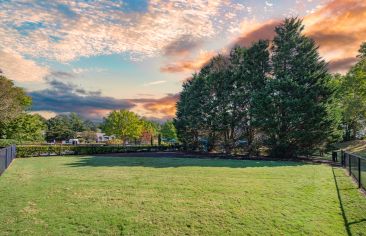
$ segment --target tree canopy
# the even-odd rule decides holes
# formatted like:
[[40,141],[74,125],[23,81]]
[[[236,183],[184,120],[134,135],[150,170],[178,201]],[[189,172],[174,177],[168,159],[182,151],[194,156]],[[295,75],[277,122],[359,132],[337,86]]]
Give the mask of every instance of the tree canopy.
[[32,114],[22,113],[14,119],[9,122],[5,127],[5,134],[7,139],[13,139],[19,141],[31,141],[29,142],[38,141],[44,141],[44,132],[46,127],[44,118],[37,114],[33,115]]
[[161,132],[162,138],[166,139],[168,141],[177,141],[177,136],[175,127],[172,121],[171,120],[167,120],[161,127]]
[[4,76],[0,75],[0,138],[6,134],[4,134],[6,123],[14,119],[19,115],[26,109],[30,107],[32,103],[31,99],[22,88],[16,87],[12,81],[8,79]]
[[322,146],[328,141],[330,136],[334,136],[339,126],[339,116],[334,112],[334,91],[330,81],[331,77],[327,70],[327,65],[320,57],[315,42],[302,34],[303,28],[302,21],[296,18],[291,18],[286,20],[275,29],[276,35],[270,45],[269,41],[259,41],[254,43],[248,48],[236,46],[231,51],[230,55],[226,56],[219,55],[215,57],[200,70],[191,80],[184,83],[177,106],[177,113],[174,121],[179,137],[187,149],[196,149],[203,144],[210,149],[215,146],[221,147],[229,154],[239,142],[246,141],[250,150],[257,146],[257,140],[271,147],[272,155],[289,157],[299,154],[311,153]]
[[340,89],[339,95],[342,99],[340,101],[342,105],[343,115],[343,123],[345,130],[345,140],[355,139],[358,131],[362,130],[365,126],[366,120],[366,43],[363,43],[360,48],[358,57],[358,61],[349,71],[345,76],[338,75],[340,83],[339,85]]
[[125,143],[130,140],[134,140],[139,138],[142,134],[143,130],[143,123],[137,115],[133,112],[126,110],[119,110],[117,111],[112,111],[104,120],[102,128],[106,134],[111,135],[116,135],[117,138],[121,139]]

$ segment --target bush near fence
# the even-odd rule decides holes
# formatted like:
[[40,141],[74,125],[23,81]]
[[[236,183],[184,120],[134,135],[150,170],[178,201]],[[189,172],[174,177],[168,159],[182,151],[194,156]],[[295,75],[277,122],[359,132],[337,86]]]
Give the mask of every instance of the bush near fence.
[[63,155],[86,155],[99,154],[116,153],[139,152],[169,151],[178,150],[181,148],[177,145],[151,146],[132,146],[110,145],[106,146],[98,145],[18,145],[17,148],[17,158],[32,157],[40,156]]

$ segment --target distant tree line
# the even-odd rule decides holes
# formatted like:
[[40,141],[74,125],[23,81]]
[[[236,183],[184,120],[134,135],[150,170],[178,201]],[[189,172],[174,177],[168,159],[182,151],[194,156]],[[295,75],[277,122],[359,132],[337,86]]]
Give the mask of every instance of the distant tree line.
[[139,116],[135,113],[131,111],[125,110],[117,110],[112,112],[106,117],[105,117],[101,127],[108,135],[114,135],[118,138],[120,142],[126,144],[127,142],[136,144],[139,142],[149,143],[152,145],[160,145],[162,141],[170,143],[177,143],[177,138],[176,131],[172,121],[167,121],[161,125],[157,122],[151,121]]
[[160,145],[162,142],[169,143],[177,142],[177,138],[175,128],[172,121],[167,121],[162,124],[145,119],[130,111],[125,110],[113,111],[105,118],[102,123],[96,123],[86,119],[75,113],[61,114],[47,120],[38,114],[33,114],[29,113],[32,102],[32,100],[23,89],[15,86],[13,82],[0,74],[0,146],[4,146],[13,143],[30,143],[57,142],[66,141],[77,138],[81,141],[87,143],[92,143],[96,142],[96,132],[104,132],[108,135],[117,137],[110,143],[120,144],[124,143]]
[[299,155],[308,155],[323,149],[329,143],[338,141],[342,138],[349,139],[355,138],[357,131],[364,127],[366,111],[366,71],[365,62],[366,48],[365,44],[361,47],[359,61],[345,76],[330,74],[327,70],[327,63],[319,56],[317,44],[310,38],[303,34],[304,27],[301,20],[297,18],[289,18],[275,28],[276,35],[272,41],[260,40],[247,47],[235,46],[228,56],[218,55],[213,58],[197,73],[193,74],[192,78],[183,84],[183,88],[177,106],[177,112],[174,121],[179,139],[187,150],[196,150],[206,146],[208,152],[218,147],[224,149],[226,153],[232,153],[234,148],[245,140],[249,153],[257,154],[259,146],[269,147],[271,156],[286,157],[293,157]]

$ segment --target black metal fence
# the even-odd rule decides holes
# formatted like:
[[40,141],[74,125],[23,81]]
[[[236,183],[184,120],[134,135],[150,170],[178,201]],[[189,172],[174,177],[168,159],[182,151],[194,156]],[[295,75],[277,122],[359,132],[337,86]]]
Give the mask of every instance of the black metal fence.
[[13,160],[16,156],[16,146],[14,145],[3,148],[0,148],[0,175],[7,169]]
[[350,176],[354,177],[358,184],[358,187],[366,190],[366,158],[362,157],[343,151],[341,151],[341,165],[345,168],[346,168]]

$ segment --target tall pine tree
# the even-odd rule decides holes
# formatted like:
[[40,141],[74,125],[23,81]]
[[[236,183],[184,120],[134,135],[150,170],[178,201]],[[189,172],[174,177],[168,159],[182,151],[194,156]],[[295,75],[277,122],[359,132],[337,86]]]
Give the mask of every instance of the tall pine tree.
[[264,89],[258,92],[255,96],[254,107],[253,112],[256,118],[256,123],[268,136],[268,143],[272,151],[272,155],[282,157],[291,157],[301,154],[310,154],[326,141],[334,130],[335,121],[330,108],[332,101],[332,90],[329,86],[329,81],[330,77],[327,71],[326,64],[320,57],[318,52],[318,48],[313,40],[305,36],[302,32],[304,28],[302,21],[296,18],[287,19],[279,26],[275,28],[276,35],[273,41],[271,62],[273,67],[271,78]]

